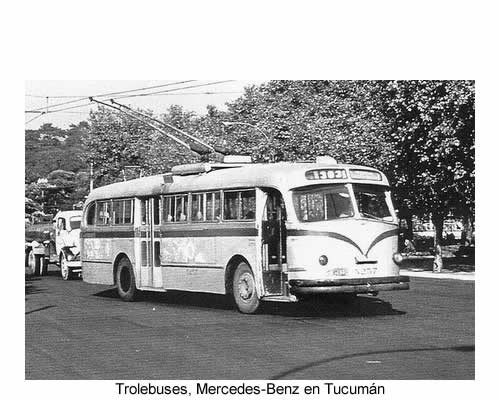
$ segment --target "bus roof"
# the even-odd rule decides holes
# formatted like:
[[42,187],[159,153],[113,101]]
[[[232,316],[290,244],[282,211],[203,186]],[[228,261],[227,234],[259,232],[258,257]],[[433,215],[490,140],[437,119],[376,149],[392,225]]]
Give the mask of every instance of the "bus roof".
[[[179,193],[236,188],[261,187],[270,187],[285,191],[293,188],[318,184],[351,182],[389,186],[388,181],[384,174],[373,168],[359,165],[343,164],[301,163],[281,162],[277,163],[228,165],[222,168],[215,168],[207,172],[187,175],[177,175],[169,173],[141,178],[112,184],[95,189],[88,195],[87,202],[112,198],[120,198],[150,196],[173,193]],[[345,178],[328,179],[328,177],[320,179],[306,178],[306,172],[316,170],[346,170]],[[380,173],[380,180],[356,178],[352,179],[351,170],[371,171]]]

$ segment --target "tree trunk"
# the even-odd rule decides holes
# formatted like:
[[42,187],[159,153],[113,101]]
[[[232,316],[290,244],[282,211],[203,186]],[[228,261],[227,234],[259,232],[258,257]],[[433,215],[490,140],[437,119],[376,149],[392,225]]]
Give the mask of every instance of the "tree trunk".
[[406,233],[409,240],[413,241],[413,216],[410,214],[405,216],[405,220],[407,225],[407,231]]
[[434,226],[435,233],[434,242],[434,248],[438,245],[442,245],[442,240],[443,228],[444,218],[443,214],[433,213],[432,216],[432,222]]
[[440,273],[443,267],[442,250],[441,246],[442,244],[442,238],[444,217],[442,214],[434,213],[432,215],[432,220],[434,227],[435,232],[434,243],[434,253],[433,272]]
[[461,240],[461,244],[467,246],[471,245],[472,243],[473,233],[472,235],[473,229],[472,219],[470,213],[469,213],[464,216],[463,221],[463,230]]

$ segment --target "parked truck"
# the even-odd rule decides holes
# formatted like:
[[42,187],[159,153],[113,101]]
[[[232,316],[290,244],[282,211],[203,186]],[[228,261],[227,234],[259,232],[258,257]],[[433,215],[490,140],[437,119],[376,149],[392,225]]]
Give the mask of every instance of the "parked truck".
[[25,265],[30,275],[45,275],[48,271],[48,266],[52,264],[56,265],[60,268],[62,279],[67,280],[81,274],[80,247],[80,227],[82,214],[82,210],[72,210],[70,211],[60,211],[53,217],[51,221],[43,221],[37,224],[29,224],[25,229]]

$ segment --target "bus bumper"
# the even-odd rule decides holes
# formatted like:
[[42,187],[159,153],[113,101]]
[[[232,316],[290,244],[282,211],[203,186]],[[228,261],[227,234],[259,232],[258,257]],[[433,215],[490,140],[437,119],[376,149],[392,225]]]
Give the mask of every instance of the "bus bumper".
[[382,291],[397,290],[409,290],[409,276],[391,276],[389,277],[379,277],[352,279],[318,280],[289,280],[290,290],[291,294],[323,294],[346,293],[370,293]]

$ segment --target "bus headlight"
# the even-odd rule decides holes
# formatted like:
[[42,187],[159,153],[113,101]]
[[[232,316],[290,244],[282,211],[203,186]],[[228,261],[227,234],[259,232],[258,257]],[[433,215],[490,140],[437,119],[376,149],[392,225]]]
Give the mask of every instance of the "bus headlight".
[[328,262],[328,257],[325,255],[321,255],[319,258],[319,264],[323,266],[325,266]]
[[398,253],[394,253],[393,256],[393,261],[398,265],[400,265],[402,263],[404,258],[403,258],[402,254]]

